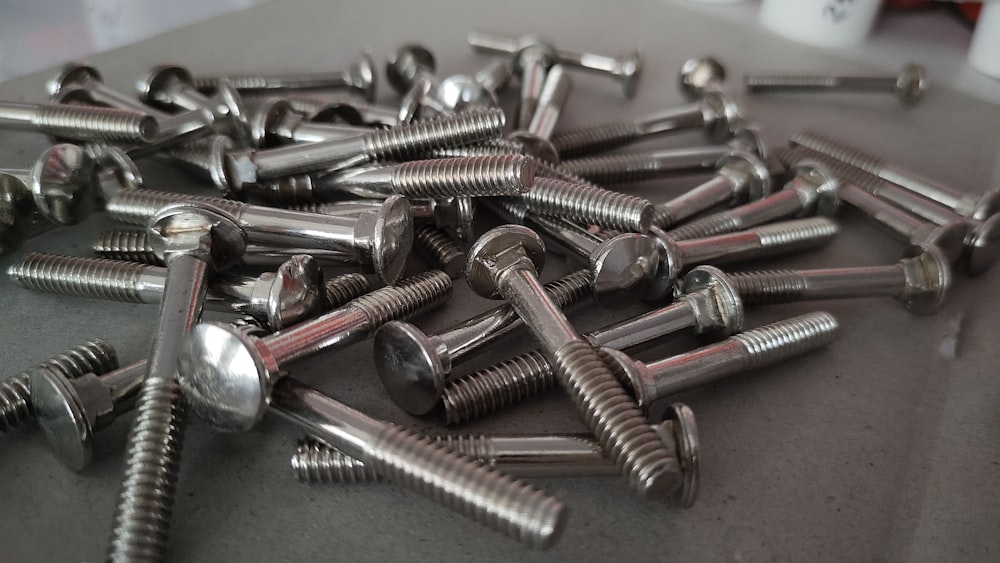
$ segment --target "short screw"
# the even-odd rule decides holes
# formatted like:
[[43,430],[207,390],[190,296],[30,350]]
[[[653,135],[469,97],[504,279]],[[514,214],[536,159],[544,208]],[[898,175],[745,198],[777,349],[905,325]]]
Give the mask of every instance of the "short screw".
[[545,549],[552,546],[562,533],[566,512],[562,503],[539,490],[479,464],[426,437],[401,427],[374,419],[290,378],[286,378],[274,388],[273,412],[371,467],[388,480],[401,485],[530,547]]
[[0,102],[0,129],[38,132],[69,139],[133,143],[150,143],[158,136],[159,128],[156,119],[148,114],[119,109],[61,104],[38,105],[7,102]]
[[444,271],[453,279],[460,277],[464,269],[466,254],[456,242],[443,230],[430,225],[423,225],[415,228],[415,245],[418,252],[428,261],[428,265],[433,269],[438,269]]
[[118,360],[115,350],[103,340],[92,340],[82,345],[76,346],[27,370],[0,380],[0,432],[8,432],[34,418],[37,412],[36,403],[30,387],[30,380],[34,373],[46,373],[59,378],[70,379],[82,376],[88,373],[106,373],[118,367]]
[[537,234],[526,228],[509,225],[496,228],[483,235],[472,247],[465,278],[475,293],[491,298],[504,297],[539,341],[546,356],[551,360],[560,381],[602,447],[626,478],[631,488],[645,498],[653,499],[668,497],[681,487],[676,461],[644,422],[625,392],[588,342],[580,338],[537,280],[536,269],[542,265],[544,247]]
[[[261,338],[252,337],[222,323],[202,323],[195,327],[183,346],[178,362],[180,385],[191,407],[197,414],[215,427],[225,431],[245,431],[253,427],[263,416],[271,399],[271,389],[286,374],[282,367],[291,361],[323,351],[339,348],[371,337],[379,327],[391,320],[409,317],[440,305],[450,297],[452,286],[450,277],[440,271],[431,271],[400,282],[399,286],[382,288],[357,298],[340,308],[315,319]],[[229,355],[226,362],[218,361],[220,350]]]
[[532,212],[542,215],[559,216],[569,220],[629,232],[643,233],[648,231],[652,223],[654,211],[653,205],[646,199],[607,190],[588,184],[582,184],[547,178],[537,177],[531,190],[521,196],[520,201]]
[[903,106],[909,106],[920,100],[927,86],[924,68],[920,65],[908,62],[895,76],[850,76],[797,74],[745,74],[744,81],[747,91],[751,93],[761,93],[787,91],[837,91],[882,92],[893,94]]
[[[715,268],[704,266],[695,269],[684,278],[676,302],[630,319],[584,335],[585,339],[594,345],[622,350],[639,346],[688,329],[707,340],[717,341],[741,330],[744,319],[744,310],[739,295],[727,276]],[[553,388],[558,384],[550,364],[539,351],[532,351],[466,376],[448,381],[437,397],[443,402],[446,424],[456,424],[472,420]]]
[[719,92],[722,88],[722,83],[726,76],[724,66],[712,56],[688,59],[682,66],[678,74],[678,88],[687,100],[695,100],[709,92]]
[[515,131],[509,136],[510,140],[520,145],[524,151],[542,160],[555,163],[559,162],[560,157],[550,139],[570,93],[572,85],[569,75],[565,73],[562,65],[554,65],[547,73],[539,95],[535,109],[528,124],[524,129]]

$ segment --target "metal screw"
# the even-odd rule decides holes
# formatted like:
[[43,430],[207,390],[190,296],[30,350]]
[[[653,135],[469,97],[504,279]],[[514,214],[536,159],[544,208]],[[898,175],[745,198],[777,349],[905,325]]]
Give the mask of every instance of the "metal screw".
[[118,360],[115,350],[104,341],[97,339],[72,348],[27,370],[0,380],[0,432],[8,432],[34,418],[37,412],[35,398],[31,391],[30,382],[33,373],[47,373],[66,379],[76,378],[88,373],[105,373],[118,367]]
[[835,91],[882,92],[894,94],[903,106],[910,106],[920,100],[927,87],[925,72],[922,66],[914,63],[908,63],[894,76],[850,76],[797,74],[745,74],[744,81],[747,91],[753,93],[762,93],[778,91]]
[[435,75],[436,62],[432,53],[422,45],[412,44],[403,46],[389,54],[386,63],[386,74],[390,84],[397,93],[403,96],[400,113],[400,120],[406,122],[416,117],[423,118],[435,117],[442,113],[450,113],[437,96],[439,89],[439,82]]
[[171,148],[168,152],[171,159],[181,167],[201,178],[208,180],[217,188],[226,193],[228,187],[224,170],[224,154],[234,148],[234,144],[230,138],[224,135],[213,135],[203,139],[199,139]]
[[109,561],[133,561],[139,559],[164,560],[185,426],[185,410],[177,380],[177,353],[182,337],[199,317],[209,270],[220,270],[233,263],[245,248],[246,237],[235,221],[220,210],[203,205],[177,204],[163,208],[150,222],[149,234],[155,250],[167,264],[168,273],[160,309],[160,323],[150,351],[147,373],[136,402],[137,415],[126,448],[125,476],[116,509],[108,557]]
[[[725,274],[708,265],[694,269],[684,278],[676,302],[647,313],[584,335],[585,339],[595,346],[603,346],[620,350],[637,347],[669,335],[688,330],[710,341],[719,340],[741,330],[744,319],[744,309],[738,293]],[[539,351],[532,351],[466,376],[449,381],[437,396],[443,402],[446,424],[457,424],[474,419],[555,387],[557,381],[550,364]]]
[[555,179],[537,177],[531,190],[521,196],[520,200],[532,213],[562,217],[568,220],[597,225],[607,228],[630,232],[646,233],[652,224],[654,209],[652,204],[646,199],[602,189],[591,185],[574,183]]
[[[415,223],[428,224],[447,231],[463,241],[473,238],[473,225],[475,205],[474,198],[465,197],[425,198],[407,197]],[[294,208],[305,212],[336,215],[355,215],[364,211],[370,211],[382,205],[385,195],[366,191],[362,197],[378,199],[365,199],[301,205]],[[360,192],[351,191],[355,196]]]
[[565,510],[562,503],[529,485],[514,480],[503,474],[482,466],[439,443],[401,427],[374,419],[288,377],[274,388],[273,404],[275,413],[370,466],[386,478],[531,547],[547,549],[560,537],[565,521]]
[[180,385],[192,409],[202,418],[217,428],[228,431],[244,431],[250,429],[261,419],[271,399],[271,389],[286,374],[281,368],[289,362],[325,350],[335,349],[370,337],[382,325],[391,320],[408,317],[442,304],[451,295],[452,285],[450,277],[440,271],[431,271],[402,281],[397,287],[386,287],[357,298],[343,307],[312,320],[262,338],[252,337],[221,323],[203,323],[196,326],[184,344],[178,363]]
[[169,203],[183,201],[205,202],[226,210],[245,228],[250,242],[267,246],[328,250],[345,253],[372,270],[386,283],[394,283],[401,273],[412,244],[413,223],[406,200],[399,196],[388,197],[378,213],[368,213],[355,218],[321,215],[254,205],[224,199],[145,190],[124,189],[108,201],[107,209],[112,219],[129,224],[143,224],[163,206]]
[[377,73],[372,56],[368,53],[362,53],[361,57],[345,71],[337,72],[305,73],[269,75],[232,75],[198,76],[192,79],[193,84],[199,91],[209,91],[214,90],[219,81],[226,81],[242,94],[266,94],[283,93],[294,90],[328,89],[350,89],[370,101],[374,101],[376,95]]
[[499,60],[491,63],[477,72],[474,76],[460,75],[453,75],[441,80],[438,86],[436,97],[440,99],[444,106],[456,111],[466,111],[470,109],[481,109],[499,106],[497,95],[507,84],[513,73],[512,65],[507,61]]
[[309,120],[305,114],[294,109],[291,103],[286,100],[275,98],[267,98],[255,108],[251,116],[251,130],[256,145],[260,147],[272,147],[297,143],[311,143],[361,135],[371,132],[371,128],[354,124]]
[[0,102],[0,128],[12,130],[38,132],[69,139],[117,142],[148,143],[153,141],[159,133],[158,125],[156,119],[148,114],[119,109],[59,104],[38,105],[8,102]]
[[560,381],[602,447],[626,478],[631,488],[644,497],[652,499],[667,497],[680,488],[679,471],[676,461],[644,422],[625,392],[588,342],[579,337],[537,280],[536,269],[542,265],[544,248],[537,234],[526,228],[509,225],[496,228],[483,235],[472,247],[465,279],[477,294],[491,298],[504,297],[540,342],[543,350],[552,363]]
[[684,62],[678,74],[678,88],[687,100],[695,100],[709,92],[719,92],[725,77],[725,69],[719,61],[711,57],[692,58]]
[[522,150],[542,160],[555,163],[559,162],[559,155],[550,139],[571,91],[572,83],[569,75],[565,73],[562,65],[555,65],[548,71],[541,89],[534,112],[529,123],[524,129],[515,131],[510,134],[509,139],[521,146]]
[[[387,323],[379,330],[374,339],[375,365],[378,374],[389,395],[397,405],[410,414],[425,415],[432,411],[439,403],[447,383],[453,379],[452,372],[453,368],[475,356],[491,344],[519,329],[524,323],[510,305],[506,304],[464,321],[444,331],[428,335],[412,324],[394,321]],[[560,310],[567,311],[585,302],[592,293],[588,271],[580,270],[547,284],[543,288]]]
[[457,279],[462,273],[466,259],[466,255],[459,245],[453,241],[447,233],[441,229],[430,225],[423,225],[415,228],[415,241],[417,250],[428,262],[432,269],[440,269],[446,273],[453,279]]
[[[554,54],[554,62],[612,76],[621,83],[626,98],[634,97],[641,72],[641,56],[637,49],[620,58],[550,48]],[[523,36],[516,39],[480,32],[470,32],[467,37],[469,43],[476,51],[498,54],[514,54],[528,45],[541,42],[533,36]]]
[[370,291],[370,285],[367,278],[364,275],[355,273],[349,273],[337,276],[325,282],[324,287],[326,305],[330,310],[342,307],[350,301],[367,293]]
[[551,46],[540,42],[532,42],[519,46],[513,54],[512,62],[514,73],[520,77],[521,83],[521,88],[516,125],[516,130],[523,130],[528,128],[536,112],[548,72],[557,62],[557,54]]

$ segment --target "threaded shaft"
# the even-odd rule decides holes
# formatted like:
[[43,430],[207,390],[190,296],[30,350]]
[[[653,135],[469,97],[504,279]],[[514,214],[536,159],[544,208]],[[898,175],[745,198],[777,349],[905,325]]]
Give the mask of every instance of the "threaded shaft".
[[732,232],[739,230],[744,226],[741,221],[728,212],[724,211],[715,214],[709,215],[691,222],[687,223],[669,231],[667,234],[674,240],[686,240],[709,237],[714,235]]
[[813,312],[760,327],[729,337],[741,344],[746,351],[745,368],[750,369],[775,363],[829,343],[833,340],[839,327],[836,318],[825,312]]
[[274,88],[273,83],[277,77],[268,77],[260,75],[228,75],[224,76],[197,76],[192,78],[192,84],[198,91],[207,91],[214,90],[220,80],[224,80],[237,90],[264,90]]
[[436,502],[521,542],[530,547],[545,548],[551,546],[560,534],[564,524],[565,513],[563,504],[531,486],[515,480],[508,476],[477,464],[431,439],[398,426],[386,426],[366,461],[375,472],[384,476],[389,480],[422,494]]
[[0,432],[8,432],[34,418],[34,415],[30,392],[30,377],[26,372],[8,378],[0,383]]
[[552,137],[551,141],[559,153],[562,159],[569,159],[603,152],[629,144],[641,137],[642,133],[641,127],[636,122],[621,122],[595,126],[557,134]]
[[729,279],[736,289],[745,305],[753,305],[776,304],[794,302],[800,300],[808,285],[807,281],[795,271],[789,270],[778,270],[774,271],[762,271],[743,273],[734,273],[728,274]]
[[223,153],[234,146],[232,140],[224,135],[213,135],[206,138],[198,139],[171,148],[168,152],[171,159],[190,172],[203,179],[211,181],[214,186],[224,190],[228,188],[222,163]]
[[148,235],[146,231],[113,230],[101,233],[92,247],[95,254],[102,258],[123,261],[127,261],[155,265],[163,265],[162,261],[156,255],[148,241]]
[[112,108],[85,106],[52,104],[39,107],[33,118],[32,122],[40,132],[63,138],[111,142],[140,143],[152,142],[159,133],[158,122],[151,116],[132,111]]
[[450,382],[445,387],[442,394],[446,424],[454,425],[469,421],[511,405],[555,387],[558,382],[548,362],[540,352],[532,351]]
[[580,303],[592,295],[591,274],[588,269],[573,272],[563,277],[545,284],[544,288],[552,300],[563,310]]
[[789,75],[759,75],[747,74],[743,80],[748,91],[752,92],[808,90],[823,89],[834,89],[839,85],[838,77],[827,75]]
[[817,217],[790,221],[761,226],[751,229],[759,236],[762,250],[779,249],[783,251],[808,248],[827,242],[835,236],[839,230],[837,223],[822,217]]
[[395,166],[392,181],[393,190],[399,194],[412,197],[487,196],[518,195],[530,190],[536,171],[535,158],[518,155],[482,157],[451,158],[403,163]]
[[370,284],[366,276],[358,273],[348,273],[336,277],[325,282],[324,287],[325,294],[328,307],[332,309],[341,307],[345,305],[350,301],[361,296],[370,291]]
[[451,279],[445,272],[433,270],[403,280],[393,287],[386,287],[361,296],[349,302],[344,308],[361,310],[368,317],[370,327],[378,327],[391,320],[407,318],[438,306],[450,298],[453,287]]
[[590,186],[546,178],[536,178],[533,188],[520,197],[530,211],[540,214],[560,216],[573,221],[578,221],[618,230],[641,233],[648,231],[653,219],[654,208],[648,200]]
[[653,214],[652,225],[662,229],[669,228],[678,223],[677,219],[673,216],[671,208],[658,205],[653,205]]
[[855,167],[874,175],[880,175],[883,162],[880,158],[847,144],[836,141],[812,131],[802,131],[793,135],[790,140],[791,144],[804,147]]
[[462,275],[466,260],[466,254],[456,242],[443,230],[430,225],[423,225],[416,228],[414,232],[417,250],[425,257],[432,268],[439,269],[448,274],[452,279],[456,279]]
[[18,262],[9,267],[7,274],[21,286],[36,291],[133,303],[146,303],[139,289],[139,277],[153,266],[111,260],[53,255],[37,253],[28,253]]
[[302,206],[313,205],[317,198],[316,187],[313,177],[308,174],[298,174],[275,179],[251,186],[251,192],[256,199],[280,206]]
[[648,154],[637,153],[634,154],[610,155],[563,161],[559,166],[561,170],[584,178],[592,182],[603,185],[614,185],[635,183],[657,178],[663,175],[662,169],[657,160]]
[[417,158],[434,149],[455,145],[460,146],[502,137],[506,117],[501,109],[491,109],[481,111],[465,112],[452,117],[399,126],[370,134],[365,137],[365,155],[374,160],[390,160],[405,161]]
[[127,224],[145,226],[154,215],[165,206],[177,202],[196,202],[209,204],[235,216],[245,203],[213,197],[198,196],[131,188],[124,188],[108,201],[107,208],[109,215],[113,220]]
[[371,483],[382,481],[382,477],[362,461],[346,454],[336,449],[311,440],[299,441],[296,452],[291,459],[291,466],[296,480],[309,484],[338,483],[354,484],[361,483]]

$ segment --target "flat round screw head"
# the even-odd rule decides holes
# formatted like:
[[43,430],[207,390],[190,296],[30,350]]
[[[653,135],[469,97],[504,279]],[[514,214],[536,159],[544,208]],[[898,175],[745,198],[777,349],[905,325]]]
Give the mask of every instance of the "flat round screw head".
[[364,52],[359,60],[350,66],[349,70],[349,74],[352,85],[363,92],[364,98],[368,101],[375,101],[376,97],[377,75],[374,59],[370,53]]
[[951,268],[945,255],[935,245],[925,244],[911,245],[903,255],[904,259],[912,259],[911,263],[917,270],[907,270],[907,282],[908,290],[902,295],[900,299],[908,310],[919,315],[927,315],[935,313],[940,307],[945,299],[951,284]]
[[391,284],[398,280],[402,273],[413,245],[414,227],[411,209],[407,199],[403,196],[394,195],[389,197],[374,215],[374,222],[365,223],[361,230],[355,230],[356,236],[368,241],[368,248],[371,254],[374,271],[385,283]]
[[152,69],[146,77],[137,83],[141,102],[148,103],[164,102],[161,97],[164,92],[178,82],[193,86],[193,78],[189,71],[177,65],[158,65]]
[[682,293],[689,293],[708,290],[715,305],[714,311],[694,311],[701,321],[694,331],[707,340],[718,341],[742,330],[745,317],[743,304],[738,291],[726,274],[717,268],[703,264],[691,270],[682,280],[680,286]]
[[974,225],[969,231],[965,240],[965,249],[963,261],[966,272],[971,275],[978,275],[989,269],[1000,255],[1000,213],[996,213],[980,223]]
[[1000,190],[992,190],[984,194],[978,201],[972,214],[972,218],[977,220],[984,221],[993,216],[1000,211]]
[[421,72],[434,73],[436,69],[436,62],[432,53],[422,45],[410,44],[397,49],[388,56],[386,66],[386,74],[390,83],[397,93],[404,94],[412,88],[416,76]]
[[496,273],[501,269],[512,265],[521,258],[526,258],[536,273],[544,267],[544,245],[537,233],[525,227],[516,225],[503,225],[486,232],[473,244],[468,253],[465,276],[467,282],[474,292],[481,296],[492,299],[500,298]]
[[744,182],[736,181],[746,189],[731,201],[731,206],[740,205],[748,201],[754,201],[769,195],[773,189],[770,171],[765,163],[759,158],[750,153],[741,151],[732,151],[718,160],[717,166],[722,174],[730,174],[745,177]]
[[895,87],[895,94],[903,105],[911,105],[920,100],[924,92],[927,88],[927,82],[925,70],[921,65],[913,63],[908,63],[901,70],[897,76]]
[[644,295],[658,270],[659,260],[659,250],[653,237],[635,233],[623,233],[601,243],[590,256],[591,282],[597,302],[606,307],[620,306],[634,301],[635,294]]
[[277,364],[266,353],[266,348],[258,345],[259,340],[237,327],[221,323],[201,323],[194,326],[182,343],[177,360],[179,385],[188,404],[197,415],[215,428],[227,432],[242,432],[253,428],[265,414],[269,403],[273,383],[279,376]]
[[910,243],[917,244],[931,244],[938,248],[947,259],[954,263],[959,262],[965,251],[965,241],[971,229],[970,225],[962,220],[957,220],[941,225],[932,225],[927,230],[921,229]]
[[618,76],[621,81],[624,95],[628,100],[634,98],[637,92],[638,82],[642,72],[642,63],[640,51],[634,50],[627,54],[622,61],[622,65]]
[[520,39],[524,41],[519,49],[513,54],[513,71],[518,76],[523,75],[524,68],[524,64],[530,60],[541,60],[546,69],[554,65],[558,60],[558,55],[554,48],[550,45],[541,41],[538,37],[525,36]]
[[[94,452],[94,432],[91,421],[87,417],[85,406],[75,384],[62,374],[46,369],[37,369],[31,372],[30,383],[32,402],[38,423],[50,444],[53,451],[60,460],[75,471],[81,471],[92,461]],[[90,373],[89,377],[97,378]]]
[[794,176],[805,180],[815,187],[818,197],[815,203],[814,214],[822,216],[833,216],[840,207],[842,202],[839,196],[840,183],[825,164],[813,159],[803,159],[795,164],[792,170]]
[[279,266],[272,281],[267,300],[267,316],[270,329],[276,331],[316,316],[324,309],[323,272],[317,260],[308,255],[296,255]]
[[424,332],[409,323],[394,321],[384,324],[374,337],[374,349],[375,365],[379,376],[391,399],[406,412],[413,415],[426,415],[439,405],[443,391],[447,374],[441,362],[433,342]]
[[15,176],[0,172],[0,256],[9,253],[19,247],[27,238],[31,231],[36,209],[33,195],[28,186]]
[[151,218],[147,231],[148,241],[153,251],[159,259],[165,263],[168,254],[183,253],[195,254],[207,261],[217,270],[223,270],[237,263],[246,250],[247,240],[246,234],[233,217],[223,210],[209,204],[179,202],[166,205]]
[[44,151],[31,169],[29,187],[38,210],[41,215],[54,222],[65,225],[76,224],[102,207],[102,195],[95,181],[98,168],[97,163],[90,152],[77,145],[63,143],[54,145]]
[[288,101],[277,98],[267,98],[254,109],[251,113],[249,121],[250,131],[250,137],[254,146],[262,147],[267,146],[266,140],[269,133],[274,130],[284,117],[294,110]]
[[496,95],[478,82],[472,77],[464,75],[452,75],[439,82],[437,96],[445,106],[457,112],[463,111],[468,109],[484,107],[498,107],[499,103]]
[[694,100],[699,98],[708,90],[725,79],[725,70],[721,63],[711,57],[702,57],[687,60],[682,66],[678,75],[678,86],[683,96],[689,100]]
[[742,122],[738,106],[732,100],[720,93],[708,91],[703,94],[700,99],[703,108],[703,112],[709,114],[706,133],[709,139],[715,142],[722,142],[729,138],[732,134],[734,127]]
[[96,68],[81,62],[70,62],[63,66],[56,76],[55,76],[47,82],[46,87],[49,94],[53,98],[61,93],[64,88],[71,87],[91,81],[103,82],[102,76]]
[[529,155],[554,165],[560,164],[560,157],[558,151],[552,143],[548,140],[526,131],[513,131],[508,136],[509,140],[518,143],[522,146],[524,152]]
[[737,149],[753,154],[766,162],[771,154],[760,130],[754,125],[746,123],[740,123],[734,127],[729,145]]
[[[682,473],[682,484],[672,501],[677,505],[684,508],[691,508],[697,499],[699,487],[699,443],[696,420],[693,411],[687,406],[681,403],[673,403],[666,411],[665,420],[672,422],[673,438],[677,446],[678,457]],[[666,426],[661,424],[660,431],[666,430]]]

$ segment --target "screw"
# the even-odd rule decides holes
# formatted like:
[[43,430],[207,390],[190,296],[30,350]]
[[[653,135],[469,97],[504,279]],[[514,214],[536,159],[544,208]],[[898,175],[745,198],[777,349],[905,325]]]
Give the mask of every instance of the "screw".
[[520,77],[521,83],[521,88],[516,129],[523,130],[528,128],[536,112],[548,72],[556,63],[557,54],[552,47],[540,42],[531,42],[524,45],[519,46],[513,56],[512,62],[514,73]]
[[330,310],[342,307],[350,301],[367,293],[370,291],[370,285],[367,278],[364,275],[356,273],[349,273],[337,276],[325,282],[324,289],[326,305]]
[[306,73],[269,75],[223,75],[194,77],[192,81],[197,89],[204,92],[214,90],[219,81],[226,81],[242,94],[265,94],[284,93],[291,90],[332,89],[350,89],[370,101],[374,101],[376,94],[377,74],[372,56],[368,53],[362,53],[361,57],[345,71],[337,72]]
[[97,339],[72,348],[27,370],[0,380],[0,432],[8,432],[34,418],[37,411],[35,397],[31,392],[30,380],[33,373],[47,373],[66,379],[76,378],[88,373],[105,373],[118,367],[118,359],[114,349],[104,341]]
[[[585,339],[595,346],[603,346],[619,350],[641,346],[660,338],[689,329],[706,340],[717,341],[741,330],[744,319],[744,310],[739,295],[727,276],[715,268],[704,266],[693,270],[683,279],[676,302],[650,312],[584,335]],[[438,396],[443,402],[446,424],[456,424],[474,419],[555,387],[557,382],[550,364],[539,351],[532,351],[469,375],[448,381]]]
[[[473,197],[421,198],[406,197],[411,207],[411,212],[416,223],[429,224],[447,231],[462,241],[473,238],[473,225],[475,205]],[[385,196],[379,193],[367,191],[363,192],[351,190],[350,194],[368,198],[377,198],[301,205],[294,208],[299,210],[313,213],[337,215],[354,215],[381,206]],[[294,199],[299,196],[293,196],[289,199]]]
[[438,86],[436,97],[441,100],[444,106],[458,112],[473,109],[482,109],[499,106],[497,93],[505,88],[513,73],[512,65],[507,61],[499,60],[491,63],[477,72],[475,76],[459,75],[453,75],[441,80]]
[[293,174],[336,166],[343,167],[381,160],[409,160],[436,148],[474,143],[498,137],[502,134],[505,120],[503,112],[499,109],[464,113],[451,117],[396,127],[388,130],[374,132],[361,136],[327,141],[300,146],[295,145],[259,151],[247,150],[228,153],[226,161],[226,172],[231,188],[238,191],[245,185]]
[[231,139],[224,135],[212,135],[205,138],[196,140],[171,148],[168,152],[171,159],[182,167],[200,178],[209,180],[217,188],[225,192],[229,190],[224,171],[224,154],[233,149],[234,145]]
[[[453,379],[452,372],[453,368],[475,356],[488,346],[522,327],[524,323],[510,305],[504,304],[460,323],[444,331],[428,335],[412,324],[394,321],[385,324],[377,333],[374,340],[376,370],[389,395],[398,406],[412,415],[425,415],[432,411],[439,403],[447,383]],[[561,310],[565,311],[584,303],[592,293],[589,272],[581,270],[544,285],[544,290]]]
[[210,270],[220,270],[233,263],[245,248],[246,237],[236,222],[223,211],[205,205],[175,204],[164,208],[150,220],[149,235],[155,251],[167,263],[168,272],[161,304],[159,326],[151,348],[147,372],[136,402],[137,415],[127,444],[125,476],[116,509],[108,559],[114,561],[145,559],[164,560],[181,452],[185,423],[185,408],[178,388],[176,360],[181,338],[198,319],[205,292],[205,282]]
[[551,361],[560,381],[602,447],[626,478],[631,488],[645,498],[653,499],[667,497],[681,487],[675,461],[642,419],[625,392],[588,342],[579,337],[555,304],[538,283],[536,269],[542,265],[544,248],[537,234],[526,228],[509,225],[493,229],[482,236],[472,247],[465,278],[475,293],[491,298],[504,297],[539,341],[545,354]]
[[543,215],[559,216],[568,220],[597,225],[622,231],[643,233],[648,231],[652,223],[654,208],[648,200],[588,185],[547,178],[537,177],[531,190],[521,196],[520,200],[531,212]]
[[562,65],[554,65],[547,73],[529,123],[524,129],[516,131],[510,134],[509,139],[521,146],[522,150],[542,160],[555,163],[559,163],[559,154],[550,139],[560,116],[564,105],[569,96],[572,86],[571,78],[564,72]]
[[[293,360],[369,338],[380,326],[393,319],[406,318],[442,304],[450,295],[452,288],[451,279],[443,272],[431,271],[402,281],[397,287],[386,287],[357,298],[343,307],[312,320],[262,338],[254,338],[235,330],[231,326],[218,323],[203,323],[195,327],[184,345],[178,361],[181,387],[190,405],[198,415],[217,428],[227,431],[244,431],[250,429],[261,419],[271,398],[271,389],[286,374],[281,368]],[[220,351],[228,355],[226,361],[220,361]]]
[[422,45],[411,44],[403,46],[389,54],[386,63],[386,74],[390,84],[397,93],[403,96],[402,107],[400,114],[400,121],[410,121],[415,117],[426,118],[438,116],[443,113],[451,113],[450,109],[445,107],[443,102],[438,98],[439,82],[435,75],[436,62],[432,53]]
[[417,249],[433,269],[440,269],[446,273],[453,279],[457,279],[462,273],[466,259],[466,255],[459,245],[455,243],[445,231],[429,225],[423,225],[415,229],[415,240]]
[[311,118],[318,117],[324,114],[360,116],[360,125],[372,127],[393,127],[400,124],[398,109],[391,106],[376,104],[354,97],[346,97],[338,95],[333,97],[326,97],[313,92],[308,95],[300,94],[293,94],[283,98],[296,111],[300,112]]
[[565,510],[562,503],[539,490],[479,464],[426,437],[401,427],[376,420],[290,378],[286,378],[274,388],[273,404],[275,413],[365,463],[390,480],[531,547],[547,549],[560,537],[565,522]]
[[152,142],[159,133],[157,120],[148,114],[116,109],[60,104],[37,105],[8,102],[0,102],[0,128],[22,131],[38,132],[69,139],[145,143]]
[[[256,107],[251,117],[251,130],[256,145],[262,147],[272,147],[297,143],[312,143],[361,135],[371,132],[371,128],[358,125],[339,122],[308,121],[305,114],[295,110],[289,101],[269,97]],[[360,120],[359,114],[356,118]]]
[[719,92],[725,77],[725,69],[719,61],[710,56],[688,59],[682,66],[678,75],[678,88],[687,100],[695,100],[709,92]]
[[913,63],[907,63],[895,76],[855,76],[778,74],[774,75],[760,74],[745,74],[744,81],[747,91],[751,93],[762,93],[778,91],[831,91],[884,92],[894,94],[902,105],[909,106],[920,100],[928,85],[923,66]]
[[[549,47],[554,54],[554,62],[595,72],[609,75],[621,83],[625,97],[631,99],[636,94],[637,82],[642,70],[640,53],[637,49],[619,58],[600,55],[562,50]],[[531,36],[525,36],[515,39],[479,32],[470,32],[467,38],[470,45],[477,51],[498,54],[514,54],[527,45],[541,43],[538,39]]]
[[635,120],[599,125],[558,134],[551,139],[561,158],[574,158],[603,152],[655,136],[694,129],[703,129],[709,139],[720,142],[729,137],[739,119],[739,111],[734,102],[715,92],[707,92],[698,101],[673,107],[661,112],[645,116]]
[[370,268],[384,281],[391,284],[399,278],[412,244],[413,223],[406,200],[399,196],[388,197],[378,213],[369,213],[353,218],[314,214],[247,204],[224,199],[144,190],[124,189],[108,201],[107,209],[113,220],[129,224],[142,225],[165,204],[182,201],[195,201],[207,203],[223,209],[232,214],[246,231],[250,242],[260,245],[337,251],[353,257],[365,267]]

